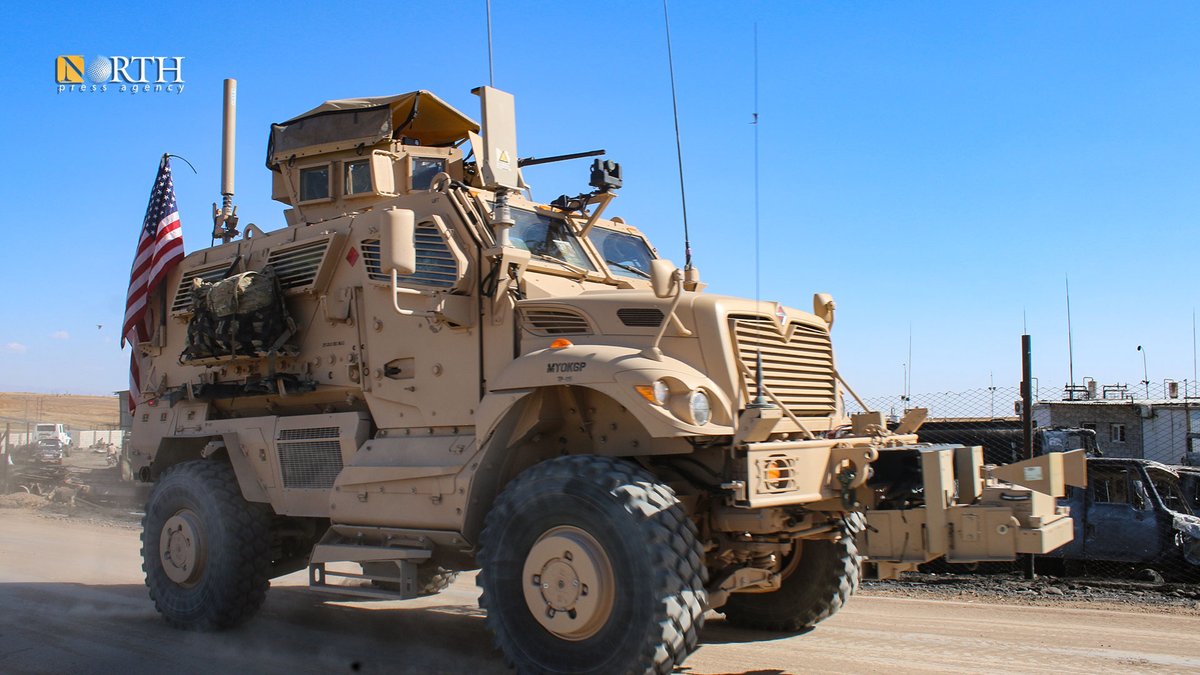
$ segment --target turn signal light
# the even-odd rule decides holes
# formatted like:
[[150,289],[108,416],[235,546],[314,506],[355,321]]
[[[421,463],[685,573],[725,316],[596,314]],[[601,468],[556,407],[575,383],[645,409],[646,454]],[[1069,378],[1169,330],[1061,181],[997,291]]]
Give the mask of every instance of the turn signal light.
[[558,338],[551,343],[550,348],[553,349],[560,349],[568,347],[573,346],[573,344],[570,340],[563,338]]

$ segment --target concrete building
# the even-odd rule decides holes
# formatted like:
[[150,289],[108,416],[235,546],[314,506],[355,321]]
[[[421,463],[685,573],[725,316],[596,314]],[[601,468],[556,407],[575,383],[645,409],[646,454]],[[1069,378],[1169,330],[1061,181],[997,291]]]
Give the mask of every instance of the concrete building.
[[1103,395],[1097,396],[1096,388],[1068,390],[1061,401],[1038,401],[1032,406],[1035,425],[1089,428],[1096,431],[1099,450],[1107,457],[1126,457],[1150,459],[1168,464],[1179,464],[1184,452],[1200,450],[1200,399],[1186,397],[1139,399],[1123,387],[1104,387]]

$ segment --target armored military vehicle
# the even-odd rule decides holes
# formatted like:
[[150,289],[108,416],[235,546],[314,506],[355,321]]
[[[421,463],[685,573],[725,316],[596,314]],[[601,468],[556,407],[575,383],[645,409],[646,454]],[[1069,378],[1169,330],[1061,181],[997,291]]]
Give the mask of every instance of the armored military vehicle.
[[1078,455],[1052,455],[986,472],[978,448],[917,444],[922,411],[913,411],[892,431],[880,412],[846,415],[843,395],[855,396],[836,368],[830,337],[836,306],[827,294],[814,295],[811,311],[704,292],[697,270],[672,266],[631,221],[603,216],[623,182],[619,164],[596,159],[586,192],[541,203],[531,198],[517,153],[513,97],[481,86],[482,125],[426,90],[388,97],[331,101],[271,128],[266,162],[286,226],[237,230],[229,154],[212,246],[189,254],[150,301],[153,337],[137,347],[144,356],[130,452],[139,479],[156,483],[147,506],[142,539],[145,575],[156,607],[172,626],[213,630],[239,623],[260,608],[272,577],[307,568],[313,589],[399,599],[437,592],[459,571],[477,569],[488,626],[509,663],[529,672],[668,672],[693,652],[708,608],[740,626],[800,632],[838,611],[860,582],[862,546],[877,574],[892,575],[943,554],[953,560],[991,560],[1047,551],[1069,540],[1073,523],[1053,502],[1083,471]]

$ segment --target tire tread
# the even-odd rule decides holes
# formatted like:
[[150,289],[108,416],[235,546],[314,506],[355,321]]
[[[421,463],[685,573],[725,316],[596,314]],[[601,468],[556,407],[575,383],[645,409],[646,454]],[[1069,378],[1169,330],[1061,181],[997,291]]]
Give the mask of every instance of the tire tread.
[[[232,467],[222,462],[207,460],[197,460],[178,464],[165,471],[151,495],[142,520],[141,549],[147,588],[156,608],[172,627],[189,630],[219,630],[237,625],[256,613],[264,602],[270,583],[270,507],[264,504],[246,502],[242,496]],[[158,514],[159,499],[167,499],[167,491],[180,488],[207,496],[218,514],[223,536],[230,545],[223,550],[209,549],[209,568],[200,583],[208,584],[207,595],[200,609],[189,611],[182,603],[177,586],[165,574],[158,559],[158,542],[162,524],[171,514]]]
[[479,603],[488,612],[487,623],[493,634],[495,647],[504,654],[506,663],[524,673],[540,670],[536,665],[517,661],[521,652],[493,604],[487,588],[489,567],[496,559],[498,531],[509,519],[529,489],[543,481],[580,478],[601,487],[620,500],[629,513],[634,514],[652,555],[656,596],[664,599],[655,610],[656,631],[647,631],[628,666],[628,672],[669,673],[697,648],[706,605],[707,568],[702,563],[702,551],[697,529],[691,519],[681,516],[674,492],[647,472],[632,464],[615,458],[582,455],[562,457],[540,463],[522,473],[498,497],[486,519],[477,557],[482,569],[476,582],[483,590]]

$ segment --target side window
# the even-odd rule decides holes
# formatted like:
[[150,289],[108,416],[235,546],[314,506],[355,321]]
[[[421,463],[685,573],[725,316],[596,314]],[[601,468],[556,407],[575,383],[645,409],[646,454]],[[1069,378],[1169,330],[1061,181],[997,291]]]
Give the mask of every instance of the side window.
[[1153,467],[1148,467],[1147,472],[1151,478],[1151,483],[1166,507],[1170,510],[1187,514],[1192,513],[1180,484],[1180,480],[1175,475]]
[[1092,493],[1093,502],[1097,503],[1120,504],[1126,505],[1130,504],[1128,473],[1122,469],[1106,469],[1100,471],[1096,471],[1089,475],[1089,489]]
[[[448,288],[452,287],[458,282],[459,276],[458,262],[448,243],[434,224],[430,222],[422,222],[415,227],[416,268],[413,274],[398,276],[399,284],[412,284]],[[372,280],[390,283],[391,275],[382,270],[380,260],[380,244],[378,239],[365,239],[361,246],[368,277]]]

